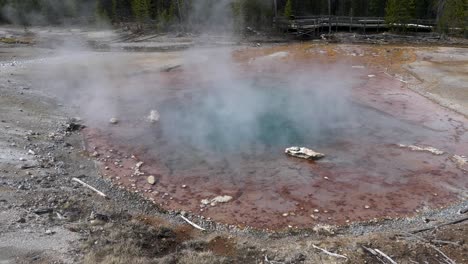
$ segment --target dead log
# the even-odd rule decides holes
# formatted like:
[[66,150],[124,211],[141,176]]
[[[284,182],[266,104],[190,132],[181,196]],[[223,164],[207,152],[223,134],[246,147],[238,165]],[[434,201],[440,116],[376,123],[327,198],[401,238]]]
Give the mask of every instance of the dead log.
[[349,259],[346,256],[330,252],[317,246],[313,245],[312,246],[312,247],[319,250],[328,255],[333,257],[338,258]]
[[98,190],[92,186],[82,181],[77,178],[72,178],[72,180],[77,182],[84,186],[85,187],[86,187],[92,190],[98,194],[99,195],[105,198],[107,198],[106,194],[105,194],[102,192]]
[[430,227],[423,228],[417,229],[410,231],[411,234],[414,234],[439,228],[450,225],[461,223],[468,220],[468,217],[465,217],[461,218],[438,225]]
[[185,217],[181,215],[180,216],[181,218],[195,228],[201,230],[201,231],[205,231],[207,230],[198,225],[194,223]]

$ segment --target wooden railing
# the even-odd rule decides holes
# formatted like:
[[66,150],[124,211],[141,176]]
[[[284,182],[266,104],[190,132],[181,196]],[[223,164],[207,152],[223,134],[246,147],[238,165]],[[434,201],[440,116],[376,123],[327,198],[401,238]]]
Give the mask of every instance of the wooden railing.
[[278,29],[290,32],[293,32],[298,35],[314,35],[329,30],[338,31],[338,29],[342,30],[346,28],[350,31],[357,30],[361,30],[365,32],[367,30],[384,30],[391,27],[396,28],[401,28],[431,30],[436,26],[436,20],[418,19],[409,20],[405,23],[394,23],[390,24],[386,22],[385,18],[381,17],[359,17],[337,16],[309,16],[307,17],[296,17],[288,19],[284,17],[277,17],[274,21]]

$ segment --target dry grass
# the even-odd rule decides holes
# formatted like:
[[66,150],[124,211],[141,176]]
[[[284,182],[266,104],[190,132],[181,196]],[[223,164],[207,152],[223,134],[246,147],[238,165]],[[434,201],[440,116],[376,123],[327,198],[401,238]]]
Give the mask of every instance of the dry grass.
[[177,263],[182,264],[221,264],[226,263],[228,262],[226,258],[222,257],[215,256],[212,252],[197,252],[189,251],[187,252],[183,252],[183,254]]

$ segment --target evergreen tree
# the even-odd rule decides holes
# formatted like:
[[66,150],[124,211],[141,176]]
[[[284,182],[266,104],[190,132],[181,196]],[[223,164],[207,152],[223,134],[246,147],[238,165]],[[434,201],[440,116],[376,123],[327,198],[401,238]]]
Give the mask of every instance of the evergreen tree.
[[386,1],[384,0],[370,0],[369,3],[369,15],[372,16],[381,17],[385,16],[385,11]]
[[466,33],[467,28],[468,0],[446,0],[442,8],[442,13],[438,20],[438,30],[442,33],[448,33],[451,31],[461,33]]
[[410,20],[414,18],[415,10],[415,0],[389,0],[385,9],[386,13],[385,18],[386,22],[389,24],[391,29],[393,30],[399,26],[409,24]]
[[133,14],[136,20],[141,23],[142,22],[146,20],[150,17],[150,0],[132,0],[131,5],[131,9],[132,7]]
[[293,5],[292,0],[287,0],[284,11],[284,15],[286,18],[290,18],[293,14]]

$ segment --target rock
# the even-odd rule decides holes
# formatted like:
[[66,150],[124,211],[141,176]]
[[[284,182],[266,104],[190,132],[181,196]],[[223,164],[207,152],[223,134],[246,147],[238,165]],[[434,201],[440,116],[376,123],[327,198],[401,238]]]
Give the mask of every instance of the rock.
[[119,123],[119,120],[116,118],[111,118],[109,121],[109,123],[114,125]]
[[222,195],[224,196],[219,196],[215,197],[212,199],[205,199],[201,200],[201,204],[203,205],[207,205],[216,206],[216,204],[221,203],[226,203],[232,200],[233,198],[232,196],[226,195]]
[[218,203],[226,203],[232,200],[233,198],[233,197],[226,195],[222,196],[218,196],[212,199],[211,202]]
[[52,235],[56,232],[51,230],[49,230],[49,229],[45,231],[45,234],[48,235]]
[[93,211],[94,212],[91,212],[89,219],[90,219],[90,223],[93,225],[101,225],[107,222],[109,222],[110,219],[109,216],[103,214],[97,213]]
[[47,214],[53,212],[53,209],[51,208],[40,208],[42,209],[38,209],[32,212],[38,215]]
[[160,117],[160,115],[158,111],[156,110],[151,110],[149,116],[147,118],[150,123],[155,123],[159,121]]
[[142,161],[138,162],[135,166],[135,167],[133,175],[138,176],[144,175],[144,173],[140,171],[140,169],[144,163],[145,162],[140,162]]
[[290,147],[285,150],[285,152],[287,155],[299,158],[310,160],[318,160],[324,157],[325,157],[325,155],[321,153],[316,152],[310,149],[303,147]]
[[78,123],[78,121],[70,121],[66,126],[66,131],[70,132],[82,130],[82,129],[86,127],[85,126],[81,124]]
[[468,164],[468,158],[464,156],[460,155],[454,155],[450,158],[458,165],[456,166],[462,167]]
[[413,151],[428,152],[434,155],[441,155],[445,154],[445,152],[440,150],[433,147],[428,146],[426,147],[422,147],[414,145],[409,145],[399,144],[397,145],[401,148],[405,148],[409,149]]
[[150,176],[147,178],[147,182],[152,185],[154,185],[156,182],[156,180],[154,176]]

